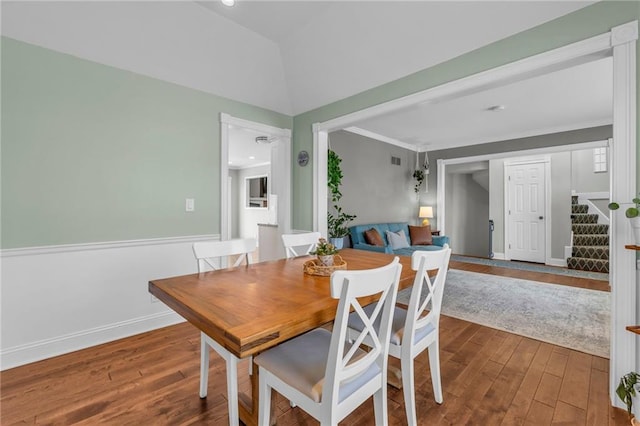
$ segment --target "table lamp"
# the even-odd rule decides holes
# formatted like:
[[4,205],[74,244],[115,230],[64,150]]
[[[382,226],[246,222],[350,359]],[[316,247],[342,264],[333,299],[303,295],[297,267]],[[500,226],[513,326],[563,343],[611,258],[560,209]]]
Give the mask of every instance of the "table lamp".
[[429,206],[421,206],[419,212],[419,218],[423,218],[422,226],[426,226],[429,225],[429,218],[433,218],[433,207]]

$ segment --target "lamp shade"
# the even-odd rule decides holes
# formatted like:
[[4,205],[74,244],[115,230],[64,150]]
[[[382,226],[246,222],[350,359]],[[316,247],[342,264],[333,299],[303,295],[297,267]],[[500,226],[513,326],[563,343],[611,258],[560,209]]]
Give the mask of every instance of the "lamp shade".
[[433,207],[429,206],[421,206],[419,212],[419,218],[433,218]]

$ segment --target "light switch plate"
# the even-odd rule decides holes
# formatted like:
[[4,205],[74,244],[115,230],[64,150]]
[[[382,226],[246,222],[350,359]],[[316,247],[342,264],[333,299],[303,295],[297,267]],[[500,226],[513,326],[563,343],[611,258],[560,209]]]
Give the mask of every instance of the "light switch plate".
[[185,207],[185,211],[188,212],[193,212],[195,209],[195,200],[192,198],[187,198],[186,200]]

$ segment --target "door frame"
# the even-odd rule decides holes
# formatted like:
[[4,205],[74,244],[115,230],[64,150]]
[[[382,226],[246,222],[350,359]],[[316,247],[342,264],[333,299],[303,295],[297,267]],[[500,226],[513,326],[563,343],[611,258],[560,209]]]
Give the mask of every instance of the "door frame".
[[[290,232],[291,226],[291,130],[276,127],[231,116],[225,113],[220,113],[220,183],[220,239],[225,241],[229,239],[229,169],[228,165],[229,145],[229,127],[233,126],[252,130],[278,137],[283,149],[272,149],[271,168],[270,176],[274,176],[274,170],[277,170],[278,204],[277,208],[278,222],[284,232]],[[274,157],[274,152],[279,153]]]
[[511,260],[509,245],[509,227],[508,217],[510,196],[508,189],[509,182],[507,178],[507,168],[511,166],[544,163],[544,176],[545,180],[544,195],[545,208],[544,233],[545,237],[544,254],[545,264],[552,264],[551,253],[551,223],[552,219],[551,212],[551,177],[550,166],[551,160],[549,155],[541,158],[523,159],[509,159],[503,163],[504,203],[504,220],[504,254],[505,260]]
[[[527,77],[544,74],[585,62],[596,57],[613,56],[613,141],[611,146],[612,200],[631,200],[636,194],[636,180],[628,177],[636,175],[637,114],[636,67],[636,47],[638,36],[638,21],[634,20],[613,28],[605,33],[450,82],[416,93],[322,122],[313,124],[313,229],[326,234],[327,224],[327,206],[326,199],[328,133],[349,127],[360,121],[423,102],[428,102],[477,90],[482,90]],[[624,242],[632,233],[629,221],[618,214],[614,214],[610,229],[611,247],[610,276],[612,308],[611,347],[609,377],[609,394],[613,405],[622,408],[622,403],[615,396],[615,388],[620,377],[628,372],[640,370],[640,352],[634,335],[625,330],[625,326],[636,322],[638,295],[636,280],[635,252],[624,249]]]

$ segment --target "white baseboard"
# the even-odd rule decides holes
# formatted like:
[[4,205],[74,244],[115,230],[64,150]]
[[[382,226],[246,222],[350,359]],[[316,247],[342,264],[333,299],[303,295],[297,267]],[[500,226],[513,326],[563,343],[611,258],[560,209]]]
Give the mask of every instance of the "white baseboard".
[[551,258],[547,260],[546,264],[550,266],[567,267],[567,264],[566,259],[552,258]]
[[503,253],[499,253],[495,252],[494,255],[493,259],[501,260],[505,260],[505,254]]
[[142,333],[156,329],[184,322],[184,318],[172,311],[161,313],[100,327],[19,346],[0,351],[0,370],[4,370],[82,349]]

